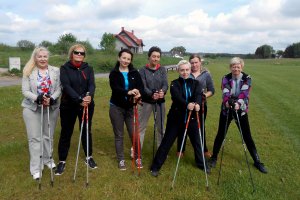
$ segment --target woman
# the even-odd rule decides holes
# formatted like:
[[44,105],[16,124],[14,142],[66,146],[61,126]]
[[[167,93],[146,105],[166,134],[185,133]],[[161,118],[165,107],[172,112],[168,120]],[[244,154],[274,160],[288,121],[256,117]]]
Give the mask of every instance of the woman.
[[[157,151],[151,167],[151,172],[152,176],[158,176],[159,171],[166,159],[169,151],[171,148],[177,136],[184,133],[189,111],[192,112],[187,131],[187,133],[193,146],[194,150],[195,159],[197,167],[204,170],[204,165],[201,148],[200,139],[197,123],[196,115],[195,111],[199,111],[202,99],[201,97],[201,93],[199,89],[199,82],[191,78],[190,79],[191,66],[189,62],[185,60],[181,60],[178,64],[178,70],[180,77],[172,81],[170,88],[172,103],[170,110],[167,117],[167,122],[165,134],[161,143]],[[206,172],[210,173],[209,169],[206,164]]]
[[244,62],[241,58],[235,57],[230,60],[230,65],[229,65],[231,73],[225,75],[222,79],[222,101],[219,122],[218,132],[215,139],[213,149],[213,155],[211,156],[210,163],[211,167],[215,167],[216,165],[218,154],[223,143],[227,131],[232,120],[239,118],[239,122],[235,123],[240,126],[242,135],[245,142],[248,150],[254,162],[254,166],[262,173],[267,173],[267,170],[263,163],[261,163],[256,147],[251,135],[250,127],[248,118],[248,114],[249,98],[252,82],[250,76],[243,72]]
[[[59,97],[61,93],[59,74],[60,74],[59,69],[48,64],[49,52],[45,47],[38,47],[33,50],[30,60],[26,64],[23,71],[22,86],[22,91],[24,98],[22,102],[23,112],[23,117],[26,125],[30,157],[30,170],[31,174],[35,180],[41,178],[42,174],[40,174],[40,167],[43,169],[43,166],[40,166],[41,162],[49,168],[54,168],[55,164],[52,158],[53,142],[53,136],[57,121],[59,110]],[[50,133],[50,137],[49,139],[48,118],[48,113],[49,111]],[[41,136],[41,126],[43,126],[42,137]],[[40,158],[43,148],[42,162]],[[42,117],[43,119],[43,124],[41,124]],[[43,116],[41,114],[43,110]]]
[[149,63],[139,70],[139,72],[143,81],[144,87],[143,104],[139,109],[140,121],[140,130],[141,138],[140,136],[141,144],[142,148],[143,146],[144,138],[147,126],[151,113],[153,113],[155,118],[155,125],[154,125],[157,129],[156,137],[157,149],[160,144],[162,140],[164,133],[163,129],[164,125],[165,113],[165,95],[168,89],[168,83],[166,69],[160,66],[161,50],[159,47],[154,46],[149,49],[148,54],[148,59]]
[[[213,96],[215,91],[213,81],[211,75],[208,70],[201,65],[201,58],[199,55],[195,54],[190,56],[189,61],[191,65],[191,70],[192,72],[190,77],[200,82],[200,90],[203,94],[202,98],[205,100],[201,103],[204,103],[204,121],[206,120],[207,110],[207,98]],[[183,150],[181,154],[179,153],[183,138],[183,134],[178,137],[177,144],[177,156],[183,156],[183,155],[185,151],[185,147],[186,141],[184,141],[184,143]],[[203,135],[204,143],[204,147],[205,157],[210,158],[211,156],[210,152],[208,150],[206,143],[206,134]],[[204,134],[205,132],[205,122],[203,125],[202,121],[203,123],[202,114],[200,117],[202,127],[201,130],[204,130]],[[202,113],[202,105],[201,108],[200,113]]]
[[86,121],[84,123],[81,140],[85,155],[86,155],[85,163],[88,164],[91,169],[96,169],[97,165],[92,156],[92,136],[91,129],[94,110],[94,100],[93,100],[95,89],[95,84],[93,68],[88,63],[84,62],[86,55],[86,50],[84,46],[80,44],[76,44],[69,48],[69,59],[60,69],[60,78],[62,86],[62,95],[60,108],[61,126],[61,133],[58,146],[59,163],[55,172],[56,175],[60,175],[64,172],[71,139],[75,123],[77,117],[80,125],[82,121],[83,110],[87,107],[88,109],[88,132],[89,136],[88,147],[89,147],[87,156],[86,125]]
[[[133,54],[130,50],[126,49],[122,49],[118,55],[118,60],[113,70],[111,71],[109,76],[110,86],[112,90],[112,94],[110,100],[110,107],[109,114],[110,118],[113,128],[115,139],[115,145],[118,163],[118,168],[121,170],[126,170],[123,146],[124,126],[125,122],[127,129],[132,142],[133,134],[133,109],[134,103],[136,103],[140,100],[143,89],[143,83],[140,76],[138,71],[134,68],[132,64]],[[138,168],[142,168],[141,162],[137,155],[138,144],[134,146],[136,146],[135,155],[136,160],[136,164]]]

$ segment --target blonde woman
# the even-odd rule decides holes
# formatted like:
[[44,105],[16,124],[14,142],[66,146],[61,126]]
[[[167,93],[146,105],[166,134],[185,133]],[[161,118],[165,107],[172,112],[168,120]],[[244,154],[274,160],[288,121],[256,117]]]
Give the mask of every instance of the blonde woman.
[[[30,59],[25,66],[23,72],[22,87],[22,91],[24,98],[22,102],[23,112],[23,116],[26,127],[29,146],[30,160],[30,170],[31,174],[35,180],[41,178],[40,169],[40,163],[41,147],[43,144],[43,153],[42,157],[43,159],[42,163],[51,168],[55,167],[54,161],[52,158],[53,140],[53,136],[59,112],[59,97],[61,93],[59,74],[60,74],[59,69],[48,64],[49,52],[45,47],[36,47],[33,52]],[[44,108],[49,107],[50,135],[49,139],[48,124],[48,115],[47,111],[43,112],[43,138],[41,138],[41,113],[42,107]]]

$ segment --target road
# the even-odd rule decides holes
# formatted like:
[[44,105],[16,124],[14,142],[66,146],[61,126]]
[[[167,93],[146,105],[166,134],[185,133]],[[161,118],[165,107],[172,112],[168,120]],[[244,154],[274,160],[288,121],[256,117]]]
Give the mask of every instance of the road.
[[[17,85],[21,85],[22,79],[20,77],[14,76],[0,76],[0,87],[13,86]],[[94,77],[99,78],[104,78],[109,76],[109,73],[98,73],[94,75],[96,76]],[[166,71],[170,70],[174,70],[176,69],[176,65],[169,65],[167,66],[163,66],[168,70]]]

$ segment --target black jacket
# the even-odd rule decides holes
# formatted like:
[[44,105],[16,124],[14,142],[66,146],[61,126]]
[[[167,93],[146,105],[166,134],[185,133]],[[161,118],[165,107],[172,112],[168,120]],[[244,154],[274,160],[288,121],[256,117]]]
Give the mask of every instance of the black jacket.
[[[179,78],[172,81],[170,86],[170,90],[172,102],[171,108],[169,113],[179,114],[180,116],[184,116],[187,110],[187,105],[190,103],[196,103],[200,105],[201,105],[202,100],[201,95],[200,86],[198,81],[191,78],[185,79],[184,79],[180,77]],[[188,92],[188,99],[186,99],[187,94]]]
[[109,76],[110,86],[112,90],[112,94],[110,100],[111,103],[119,107],[125,108],[129,108],[133,106],[132,98],[128,95],[128,91],[134,89],[138,89],[142,96],[143,96],[144,90],[143,82],[139,73],[135,68],[131,67],[129,68],[128,77],[129,86],[128,90],[125,90],[125,82],[124,78],[122,74],[119,70],[119,66],[115,66],[115,68],[110,72]]
[[89,91],[89,94],[92,98],[92,104],[94,104],[93,99],[96,86],[95,85],[95,81],[93,69],[85,62],[83,62],[79,68],[75,68],[70,61],[67,61],[60,69],[60,77],[62,88],[61,106],[68,107],[75,107],[79,106],[82,101],[82,99]]

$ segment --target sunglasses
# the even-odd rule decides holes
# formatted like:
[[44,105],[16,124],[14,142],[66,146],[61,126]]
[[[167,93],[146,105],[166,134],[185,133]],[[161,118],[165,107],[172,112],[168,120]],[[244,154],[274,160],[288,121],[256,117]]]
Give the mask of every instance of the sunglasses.
[[73,51],[73,54],[77,55],[81,54],[79,55],[85,56],[85,52]]

